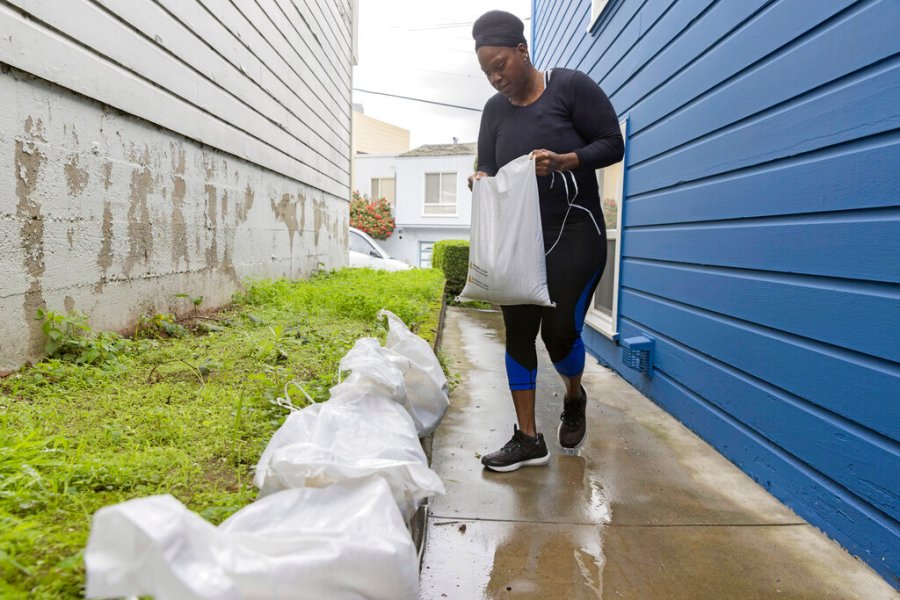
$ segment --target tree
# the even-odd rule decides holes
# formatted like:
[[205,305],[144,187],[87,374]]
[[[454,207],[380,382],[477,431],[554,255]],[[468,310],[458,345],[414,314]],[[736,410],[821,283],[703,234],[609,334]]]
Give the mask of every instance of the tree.
[[386,239],[394,232],[395,224],[390,205],[384,197],[371,201],[365,196],[361,196],[358,191],[353,191],[350,206],[350,225],[365,232],[375,239],[380,240]]

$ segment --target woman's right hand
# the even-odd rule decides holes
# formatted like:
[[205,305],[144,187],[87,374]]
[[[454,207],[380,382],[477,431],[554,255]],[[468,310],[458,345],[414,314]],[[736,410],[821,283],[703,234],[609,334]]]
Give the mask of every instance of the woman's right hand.
[[468,187],[470,191],[473,189],[473,185],[474,181],[481,179],[483,177],[490,177],[487,173],[482,171],[478,171],[468,177]]

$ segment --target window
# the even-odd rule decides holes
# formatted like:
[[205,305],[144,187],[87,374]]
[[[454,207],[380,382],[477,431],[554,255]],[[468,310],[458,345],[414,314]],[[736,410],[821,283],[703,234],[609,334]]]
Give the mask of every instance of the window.
[[431,263],[434,242],[418,242],[418,266],[421,268],[431,268],[432,262]]
[[590,33],[591,30],[597,22],[604,9],[610,0],[591,0],[591,11],[590,18],[587,29]]
[[375,200],[384,197],[390,205],[392,209],[395,207],[396,195],[396,187],[395,178],[391,177],[392,178],[371,178],[371,192],[370,199]]
[[[611,337],[618,332],[617,316],[618,306],[619,267],[621,248],[620,239],[624,176],[624,160],[597,171],[597,176],[601,203],[607,234],[607,257],[604,272],[593,299],[586,319],[587,323],[599,331]],[[623,138],[626,136],[627,121],[621,121],[620,126]]]
[[425,178],[425,195],[423,215],[428,216],[457,216],[457,173],[426,173]]

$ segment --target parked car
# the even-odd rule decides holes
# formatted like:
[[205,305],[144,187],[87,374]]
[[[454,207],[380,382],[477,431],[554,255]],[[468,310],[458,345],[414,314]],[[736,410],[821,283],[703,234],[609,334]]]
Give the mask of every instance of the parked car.
[[369,235],[357,228],[349,227],[349,266],[354,267],[364,267],[394,271],[410,269],[411,265],[390,257],[388,253]]

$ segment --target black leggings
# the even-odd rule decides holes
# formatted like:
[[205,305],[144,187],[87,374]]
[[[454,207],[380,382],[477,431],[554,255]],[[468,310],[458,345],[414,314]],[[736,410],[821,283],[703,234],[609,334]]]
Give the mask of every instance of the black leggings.
[[[556,370],[567,378],[580,374],[584,369],[585,351],[581,335],[584,319],[606,263],[607,243],[603,220],[598,221],[600,231],[587,213],[581,214],[569,215],[565,228],[556,245],[546,257],[547,282],[551,300],[556,303],[555,307],[528,305],[503,306],[502,310],[506,332],[506,371],[511,390],[532,390],[536,388],[537,360],[535,342],[539,331]],[[559,236],[559,228],[552,231],[544,229],[545,246],[549,249]]]

